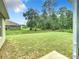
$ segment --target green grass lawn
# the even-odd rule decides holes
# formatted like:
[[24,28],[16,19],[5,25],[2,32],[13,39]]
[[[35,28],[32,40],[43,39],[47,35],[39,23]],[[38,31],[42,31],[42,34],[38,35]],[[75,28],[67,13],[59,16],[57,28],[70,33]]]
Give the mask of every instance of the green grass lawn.
[[54,50],[58,51],[58,52],[63,54],[71,59],[72,55],[71,57],[72,53],[72,33],[62,32],[46,32],[42,33],[36,33],[26,34],[12,35],[7,35],[7,40],[2,48],[0,54],[1,52],[0,59],[2,58],[7,59],[36,59]]
[[[52,32],[52,30],[41,30],[33,31],[35,30],[30,31],[27,27],[27,29],[15,30],[7,30],[6,33],[8,35],[14,35],[18,34],[16,35],[21,34],[28,34],[31,33],[29,34],[34,33],[43,33],[48,32]],[[72,29],[64,29],[60,30],[56,30],[53,32],[65,32],[72,33]]]

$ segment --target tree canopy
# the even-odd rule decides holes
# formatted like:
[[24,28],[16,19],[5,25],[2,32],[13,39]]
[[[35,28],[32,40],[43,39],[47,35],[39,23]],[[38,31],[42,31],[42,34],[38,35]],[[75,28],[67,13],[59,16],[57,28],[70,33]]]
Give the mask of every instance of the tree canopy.
[[[61,7],[60,7],[58,11],[57,10],[56,12],[54,7],[56,3],[56,0],[45,0],[42,5],[42,9],[41,14],[37,12],[37,11],[32,8],[29,8],[28,12],[27,10],[26,13],[23,14],[23,15],[27,21],[27,27],[31,28],[29,29],[31,30],[35,29],[36,31],[39,27],[39,29],[44,30],[55,30],[68,29],[72,29],[72,22],[73,12],[72,11],[67,9],[65,6]],[[51,3],[51,1],[52,1],[52,2]]]

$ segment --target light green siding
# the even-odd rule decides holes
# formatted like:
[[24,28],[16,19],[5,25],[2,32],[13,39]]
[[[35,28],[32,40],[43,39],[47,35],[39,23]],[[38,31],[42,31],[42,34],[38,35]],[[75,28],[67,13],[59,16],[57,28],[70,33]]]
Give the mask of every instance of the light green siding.
[[0,0],[0,17],[2,17],[6,19],[10,18],[9,17],[6,9],[4,4],[3,0]]
[[0,24],[1,27],[0,30],[0,48],[1,48],[5,41],[5,20],[4,19],[0,19],[1,26]]
[[0,18],[0,38],[2,35],[2,29],[1,31],[2,24],[2,20]]

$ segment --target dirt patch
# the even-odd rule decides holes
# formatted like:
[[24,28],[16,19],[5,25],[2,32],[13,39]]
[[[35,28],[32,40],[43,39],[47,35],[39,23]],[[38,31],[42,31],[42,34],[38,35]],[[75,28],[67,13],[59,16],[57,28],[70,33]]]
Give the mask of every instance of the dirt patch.
[[14,46],[10,43],[7,41],[6,41],[0,51],[0,59],[16,59],[12,56],[15,56],[14,52],[15,50],[15,46]]
[[34,52],[28,54],[23,52],[18,49],[20,48],[17,48],[15,44],[9,43],[11,42],[6,41],[3,46],[0,50],[0,59],[36,59],[41,56],[38,55],[40,55],[38,51],[34,51]]

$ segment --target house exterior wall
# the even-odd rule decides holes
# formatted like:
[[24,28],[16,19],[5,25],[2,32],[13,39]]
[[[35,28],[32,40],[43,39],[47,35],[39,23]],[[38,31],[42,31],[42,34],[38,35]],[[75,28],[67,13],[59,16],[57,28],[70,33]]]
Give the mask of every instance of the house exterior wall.
[[6,9],[5,5],[3,0],[0,0],[0,13],[2,16],[0,17],[7,19],[9,19],[9,16]]
[[5,41],[5,19],[9,19],[9,15],[8,14],[4,3],[3,0],[0,0],[0,49]]
[[0,33],[0,49],[5,41],[5,20],[2,18],[0,18],[0,26],[1,24]]
[[1,30],[2,26],[2,20],[0,20],[0,38],[2,35],[2,28]]

